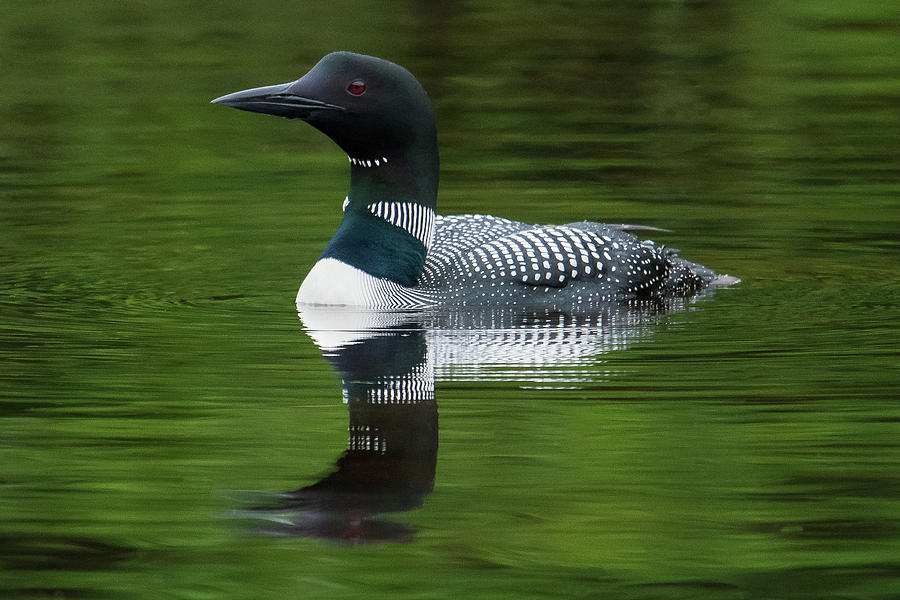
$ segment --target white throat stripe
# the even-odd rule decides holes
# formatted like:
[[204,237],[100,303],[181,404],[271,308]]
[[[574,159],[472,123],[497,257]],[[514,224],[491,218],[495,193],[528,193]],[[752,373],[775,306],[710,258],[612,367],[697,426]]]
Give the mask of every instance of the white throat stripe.
[[421,241],[427,250],[432,245],[434,233],[435,212],[431,209],[416,203],[404,202],[377,202],[367,206],[370,212],[394,225],[402,228]]

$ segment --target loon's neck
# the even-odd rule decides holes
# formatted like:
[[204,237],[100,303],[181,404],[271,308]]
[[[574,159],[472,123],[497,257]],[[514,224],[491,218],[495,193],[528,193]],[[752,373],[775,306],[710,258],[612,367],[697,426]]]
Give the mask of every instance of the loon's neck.
[[415,284],[422,272],[427,251],[433,237],[435,208],[439,175],[439,162],[436,139],[424,147],[392,155],[388,151],[367,155],[350,155],[351,173],[350,191],[345,202],[342,222],[319,259],[333,258],[374,277],[387,280],[409,288]]

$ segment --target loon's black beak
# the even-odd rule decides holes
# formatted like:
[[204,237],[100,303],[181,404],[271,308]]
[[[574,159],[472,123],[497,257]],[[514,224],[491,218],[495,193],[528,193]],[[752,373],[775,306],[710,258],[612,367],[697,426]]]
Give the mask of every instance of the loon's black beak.
[[333,110],[344,111],[343,107],[325,102],[297,95],[291,91],[297,82],[281,84],[254,88],[236,92],[222,96],[211,101],[211,103],[216,103],[251,112],[267,114],[289,118],[296,118],[307,120],[311,114],[323,110]]

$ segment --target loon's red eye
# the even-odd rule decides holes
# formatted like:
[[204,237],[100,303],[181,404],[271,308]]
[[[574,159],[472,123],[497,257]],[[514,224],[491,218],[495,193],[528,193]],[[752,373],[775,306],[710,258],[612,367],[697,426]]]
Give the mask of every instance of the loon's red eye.
[[364,82],[360,80],[355,80],[348,85],[347,90],[349,93],[355,96],[359,96],[363,94],[366,90],[366,86]]

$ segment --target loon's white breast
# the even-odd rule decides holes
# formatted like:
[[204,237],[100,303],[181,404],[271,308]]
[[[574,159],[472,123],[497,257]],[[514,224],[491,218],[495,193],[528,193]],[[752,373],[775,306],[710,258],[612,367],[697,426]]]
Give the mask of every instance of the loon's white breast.
[[296,297],[296,304],[343,306],[351,306],[384,309],[405,309],[422,308],[435,304],[435,299],[427,293],[410,288],[389,280],[375,277],[359,269],[334,258],[326,257],[318,260],[302,283]]

